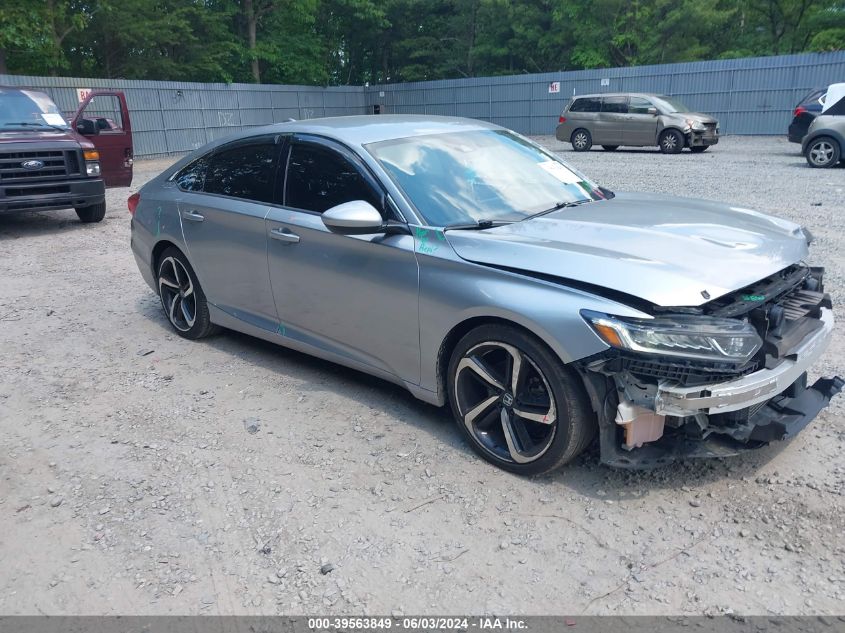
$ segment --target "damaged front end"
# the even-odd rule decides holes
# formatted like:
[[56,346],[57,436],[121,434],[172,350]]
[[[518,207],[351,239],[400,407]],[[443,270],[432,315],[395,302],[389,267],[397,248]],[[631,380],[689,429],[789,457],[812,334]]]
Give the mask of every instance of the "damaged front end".
[[825,351],[832,337],[834,321],[830,298],[823,290],[823,269],[794,265],[751,286],[695,308],[652,308],[653,320],[622,319],[588,312],[582,315],[612,348],[578,364],[599,421],[602,463],[623,468],[653,467],[689,457],[724,457],[794,436],[813,420],[845,384],[841,377],[823,378],[808,386],[807,371]]

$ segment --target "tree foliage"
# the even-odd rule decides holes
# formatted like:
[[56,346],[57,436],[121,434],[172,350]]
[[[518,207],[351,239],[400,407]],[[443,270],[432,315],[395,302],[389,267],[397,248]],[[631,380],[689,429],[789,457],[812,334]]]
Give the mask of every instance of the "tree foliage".
[[635,65],[745,56],[845,49],[845,0],[35,0],[3,0],[0,4],[0,72],[205,81],[322,84],[360,84]]

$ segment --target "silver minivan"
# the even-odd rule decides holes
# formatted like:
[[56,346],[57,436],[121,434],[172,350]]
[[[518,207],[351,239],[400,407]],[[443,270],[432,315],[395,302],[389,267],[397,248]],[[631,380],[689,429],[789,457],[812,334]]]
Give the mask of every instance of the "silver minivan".
[[587,151],[596,143],[608,151],[616,150],[620,146],[658,146],[663,153],[678,153],[685,147],[696,153],[705,151],[709,146],[718,143],[719,134],[718,121],[709,115],[690,111],[683,103],[672,97],[641,93],[614,93],[575,96],[569,101],[560,116],[555,136],[559,140],[571,143],[575,151]]

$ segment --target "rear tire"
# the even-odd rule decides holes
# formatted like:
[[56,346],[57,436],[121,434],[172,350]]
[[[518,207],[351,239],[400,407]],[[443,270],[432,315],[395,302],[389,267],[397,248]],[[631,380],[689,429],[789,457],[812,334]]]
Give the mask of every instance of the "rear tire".
[[492,324],[480,326],[466,334],[456,345],[449,363],[447,388],[450,404],[456,423],[474,451],[486,460],[505,470],[523,475],[535,475],[551,471],[571,461],[590,444],[597,428],[596,420],[580,378],[571,370],[541,341],[529,333],[511,326]]
[[580,127],[573,132],[570,138],[570,143],[572,144],[574,151],[581,152],[590,150],[592,146],[592,140],[590,132]]
[[104,200],[103,202],[85,207],[76,207],[75,210],[81,222],[86,223],[93,223],[103,221],[106,211],[106,204]]
[[176,247],[169,247],[162,253],[156,266],[157,281],[160,299],[166,316],[177,334],[185,338],[195,340],[211,335],[217,330],[217,326],[211,323],[206,297],[187,258]]
[[690,147],[690,151],[694,153],[701,153],[705,152],[708,148],[710,146],[692,146],[694,147]]
[[659,138],[659,146],[662,153],[669,154],[676,154],[681,152],[684,147],[685,143],[683,135],[678,130],[670,129],[662,132]]
[[804,154],[805,158],[810,166],[814,168],[824,168],[831,167],[837,164],[842,156],[842,149],[836,139],[828,136],[821,136],[814,139],[807,144]]
[[602,147],[605,151],[609,151],[611,152],[617,150],[619,146],[617,145],[602,145]]

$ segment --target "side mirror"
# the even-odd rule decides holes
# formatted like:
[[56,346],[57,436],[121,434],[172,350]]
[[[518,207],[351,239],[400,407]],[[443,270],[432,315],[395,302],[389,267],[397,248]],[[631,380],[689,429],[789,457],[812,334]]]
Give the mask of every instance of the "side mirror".
[[99,135],[99,130],[97,126],[93,120],[84,118],[78,120],[76,124],[76,131],[80,134],[87,136]]
[[657,108],[652,106],[647,109],[648,114],[656,116],[658,113]]
[[369,203],[363,200],[355,200],[332,207],[325,211],[321,217],[324,224],[330,231],[341,234],[354,235],[381,233],[386,231],[386,225],[380,213]]

